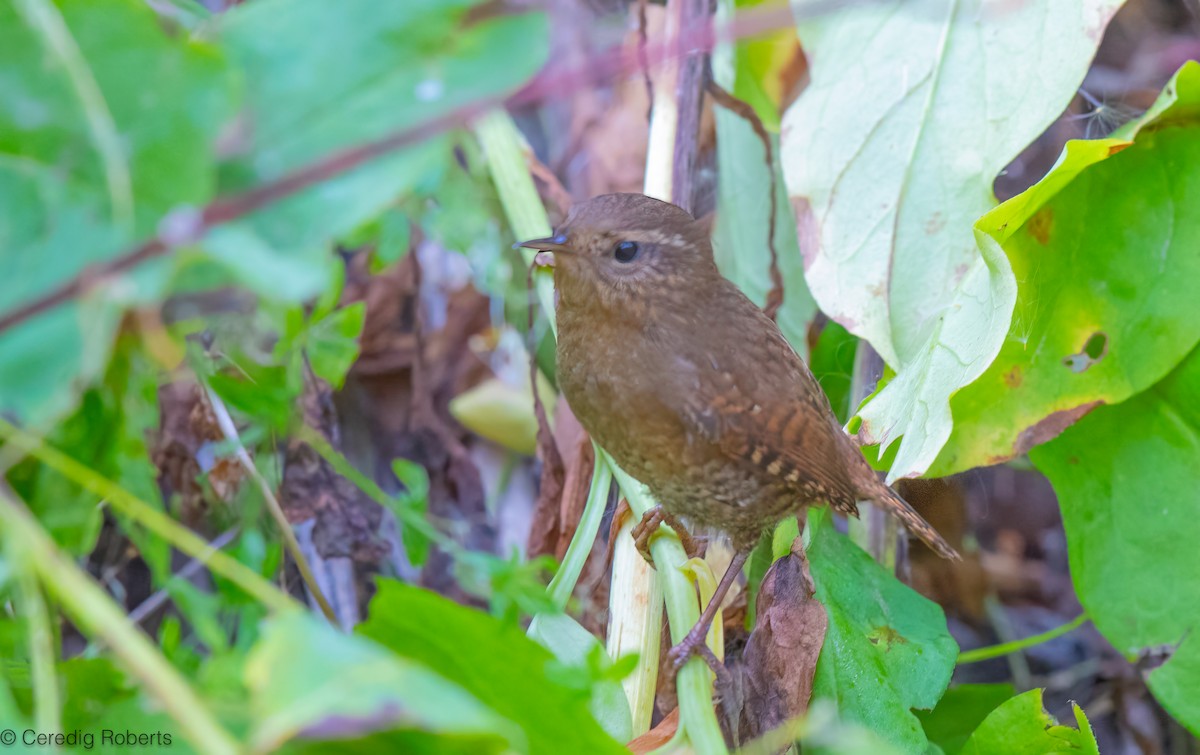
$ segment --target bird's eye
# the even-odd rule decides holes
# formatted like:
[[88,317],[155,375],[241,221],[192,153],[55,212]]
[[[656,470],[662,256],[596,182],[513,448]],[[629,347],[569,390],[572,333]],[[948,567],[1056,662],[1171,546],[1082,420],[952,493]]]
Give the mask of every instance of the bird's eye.
[[552,243],[562,246],[566,244],[568,240],[567,234],[561,232],[552,237]]
[[637,243],[632,241],[622,241],[615,246],[614,253],[615,260],[624,263],[632,262],[639,254],[639,247]]

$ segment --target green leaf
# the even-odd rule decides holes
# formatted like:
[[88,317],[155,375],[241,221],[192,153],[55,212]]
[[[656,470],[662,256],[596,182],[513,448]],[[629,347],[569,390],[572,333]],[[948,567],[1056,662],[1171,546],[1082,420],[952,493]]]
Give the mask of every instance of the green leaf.
[[1111,139],[1069,143],[1054,169],[1041,182],[980,219],[976,228],[1005,250],[1020,283],[1012,325],[997,359],[979,379],[952,398],[955,430],[932,471],[942,475],[1011,458],[1048,439],[1099,403],[1116,404],[1153,385],[1177,365],[1200,339],[1194,292],[1200,283],[1200,218],[1192,209],[1200,195],[1200,63],[1189,62],[1175,75],[1152,110]]
[[[5,73],[0,91],[0,153],[25,159],[29,165],[50,169],[68,184],[101,200],[103,217],[136,238],[152,231],[162,213],[179,204],[200,204],[212,196],[215,186],[212,133],[231,112],[231,79],[224,61],[212,44],[166,36],[153,12],[139,0],[25,0],[0,7],[0,70]],[[60,278],[78,270],[75,261],[88,250],[66,250],[52,267]]]
[[1082,80],[1106,24],[1122,0],[1041,0],[1002,8],[979,1],[891,0],[848,4],[799,25],[799,35],[810,65],[811,84],[785,114],[782,130],[782,162],[798,226],[809,287],[823,311],[874,346],[898,376],[860,410],[865,439],[888,446],[902,437],[890,478],[922,473],[933,461],[951,433],[950,395],[979,376],[999,351],[1009,324],[1017,287],[1006,258],[993,244],[977,243],[971,224],[995,204],[991,189],[994,176],[1058,116]]
[[[57,668],[63,693],[62,732],[69,737],[74,735],[75,741],[66,741],[67,749],[80,752],[89,751],[101,752],[134,749],[140,752],[159,753],[190,753],[194,750],[179,733],[176,723],[160,709],[156,703],[144,697],[115,664],[107,658],[77,659],[64,660]],[[129,747],[119,746],[115,737],[147,735],[146,743]]]
[[[0,278],[14,284],[0,288],[0,312],[7,312],[42,295],[82,272],[86,266],[110,259],[135,240],[152,233],[161,215],[176,205],[204,203],[216,187],[212,135],[232,110],[231,80],[223,60],[210,44],[167,37],[146,5],[138,0],[26,0],[0,5],[0,249]],[[102,372],[120,318],[115,305],[152,294],[161,286],[166,265],[159,264],[107,284],[100,295],[41,314],[0,335],[0,411],[34,423],[51,420],[72,407],[78,390]]]
[[970,736],[993,710],[1014,696],[1015,690],[1011,684],[965,684],[950,688],[932,711],[920,711],[916,713],[930,742],[940,747],[944,755],[957,755],[963,748]]
[[393,512],[400,527],[400,536],[409,562],[415,566],[423,565],[428,557],[431,543],[428,536],[417,528],[406,524],[403,512],[408,512],[424,518],[428,510],[428,496],[429,482],[427,473],[421,465],[405,459],[394,459],[391,466],[396,477],[404,487],[403,492],[393,496],[389,499],[394,507]]
[[359,355],[359,340],[365,321],[366,307],[365,302],[356,302],[333,312],[311,323],[307,338],[307,354],[314,373],[337,389],[342,387],[347,373]]
[[[364,0],[330,4],[321,0],[261,0],[241,5],[219,17],[219,38],[246,75],[248,136],[244,154],[224,174],[226,186],[233,191],[276,179],[312,162],[432,120],[466,104],[516,88],[537,70],[544,60],[546,28],[544,16],[532,12],[471,22],[466,15],[476,0],[418,0],[385,4]],[[281,201],[236,224],[241,239],[218,235],[204,242],[262,294],[278,296],[267,277],[237,263],[239,247],[259,248],[248,236],[260,238],[261,252],[289,268],[294,285],[285,292],[293,299],[315,294],[334,259],[327,245],[378,215],[401,195],[442,170],[450,155],[448,138],[442,136],[379,158]]]
[[[147,436],[158,425],[157,374],[141,352],[134,338],[123,337],[102,380],[82,395],[78,408],[47,435],[47,443],[116,482],[145,501],[159,502],[158,472],[149,459]],[[36,461],[30,460],[12,470],[10,481],[42,524],[61,547],[76,555],[88,554],[94,548],[102,522],[100,498]],[[117,516],[152,568],[168,568],[169,548],[156,538],[147,538],[124,517]]]
[[[784,296],[777,320],[784,334],[799,353],[807,357],[806,329],[816,310],[816,305],[805,282],[802,258],[797,242],[795,220],[789,208],[785,186],[778,164],[778,138],[771,136],[776,159],[773,168],[768,168],[762,143],[749,123],[737,114],[718,106],[714,110],[717,132],[718,192],[717,217],[713,235],[714,257],[723,274],[741,288],[756,304],[763,305],[771,288],[769,235],[771,171],[776,175],[776,225],[774,239]],[[724,45],[714,55],[713,66],[715,79],[729,90],[737,80],[754,79],[751,73],[743,69],[747,62]]]
[[[613,678],[605,673],[615,665],[599,641],[573,618],[563,613],[543,613],[533,617],[527,631],[527,636],[551,652],[560,663],[579,671],[580,687],[591,695],[589,708],[603,729],[614,739],[620,742],[632,740],[632,714],[629,702],[619,681],[625,674]],[[632,671],[631,661],[636,664],[636,656],[624,656],[621,661]],[[593,663],[598,658],[599,664]]]
[[829,400],[835,414],[841,422],[847,422],[855,409],[851,405],[851,390],[858,339],[851,335],[842,325],[828,320],[821,329],[815,346],[809,356],[809,366]]
[[503,623],[483,613],[457,605],[433,593],[390,580],[381,580],[366,622],[359,627],[359,631],[403,656],[417,661],[458,684],[501,715],[515,722],[524,730],[531,754],[564,752],[621,753],[626,751],[605,733],[589,712],[587,696],[555,683],[548,674],[549,665],[555,662],[549,652],[530,640],[515,625]]
[[256,723],[251,739],[257,751],[269,751],[297,736],[314,739],[350,739],[370,733],[395,729],[487,737],[491,741],[485,751],[521,749],[522,737],[518,729],[458,685],[416,662],[397,656],[360,636],[344,634],[309,613],[296,612],[271,620],[247,660],[245,674]]
[[949,683],[959,649],[949,634],[942,609],[904,585],[834,528],[828,510],[814,508],[808,516],[808,553],[817,596],[827,610],[829,622],[814,681],[813,700],[833,700],[841,719],[862,724],[904,752],[921,752],[926,748],[927,738],[912,708],[933,708]]
[[968,740],[961,751],[965,755],[1053,755],[1075,753],[1082,755],[1098,755],[1097,744],[1088,722],[1079,706],[1072,704],[1079,729],[1061,725],[1043,708],[1042,689],[1034,689],[1008,700],[990,714]]
[[1200,489],[1200,352],[1198,348],[1169,376],[1154,387],[1118,405],[1100,407],[1051,442],[1032,451],[1029,457],[1054,485],[1063,514],[1072,577],[1078,597],[1100,632],[1122,653],[1165,652],[1167,661],[1149,674],[1148,685],[1166,709],[1194,733],[1200,733],[1200,647],[1195,635],[1200,623],[1200,578],[1190,544],[1200,537],[1200,519],[1196,491]]

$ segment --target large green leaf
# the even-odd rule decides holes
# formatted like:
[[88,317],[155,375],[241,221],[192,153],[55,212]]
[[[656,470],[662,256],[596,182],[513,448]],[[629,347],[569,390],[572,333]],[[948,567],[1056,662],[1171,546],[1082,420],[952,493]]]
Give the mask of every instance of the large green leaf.
[[[246,134],[243,152],[225,174],[225,187],[232,190],[273,180],[316,160],[429,121],[466,104],[516,88],[535,72],[546,56],[545,18],[540,14],[507,14],[487,20],[472,20],[467,14],[480,0],[411,0],[389,3],[361,0],[330,3],[320,0],[261,0],[238,7],[219,18],[219,37],[245,74],[247,91]],[[248,285],[267,295],[280,296],[281,277],[291,299],[316,294],[334,260],[327,245],[380,213],[400,195],[444,169],[450,157],[449,140],[442,136],[379,158],[256,213],[249,219],[211,234],[204,245]]]
[[[594,678],[594,674],[587,673],[594,661],[599,661],[611,669],[613,663],[600,641],[574,619],[565,613],[542,613],[533,617],[527,631],[527,636],[551,652],[559,662],[585,671],[579,677],[582,684],[592,690],[590,708],[595,718],[609,735],[621,743],[632,739],[632,714],[629,701],[617,678],[604,677]],[[636,657],[626,657],[622,660],[632,670]]]
[[[713,235],[714,257],[723,274],[735,283],[757,304],[763,305],[772,285],[769,274],[770,250],[768,245],[772,170],[767,164],[762,143],[749,123],[737,114],[718,106],[715,110],[717,135],[718,191],[717,220]],[[776,163],[776,225],[774,239],[779,269],[784,285],[784,300],[777,317],[780,327],[794,348],[807,357],[807,327],[817,308],[804,280],[802,260],[796,238],[795,222],[788,209],[786,191]],[[754,72],[744,69],[750,62],[725,44],[713,56],[713,71],[716,81],[731,90],[737,81],[755,81]],[[778,138],[771,136],[776,157],[778,164]]]
[[621,753],[625,750],[604,732],[589,711],[587,695],[558,684],[547,672],[555,662],[549,652],[529,639],[515,625],[499,621],[479,611],[465,608],[433,593],[390,580],[380,580],[378,591],[371,604],[369,618],[358,630],[406,658],[412,658],[459,685],[501,715],[523,727],[531,754],[572,752]]
[[[176,205],[202,203],[212,195],[215,184],[212,143],[218,125],[232,109],[230,79],[222,59],[210,45],[167,38],[147,5],[139,0],[24,0],[0,5],[0,280],[0,313],[8,311],[55,288],[91,264],[109,259],[138,237],[152,233],[161,214]],[[119,318],[113,305],[154,292],[163,279],[152,270],[105,287],[102,294],[40,315],[0,335],[0,410],[35,423],[58,415],[73,404],[73,381],[85,382],[102,372]]]
[[933,708],[950,682],[959,648],[949,634],[942,609],[904,585],[834,528],[827,509],[809,512],[808,551],[817,597],[826,607],[829,623],[814,682],[813,700],[828,699],[836,703],[840,718],[867,726],[878,735],[904,752],[923,752],[928,740],[912,708]]
[[1110,139],[1070,143],[1053,171],[1035,186],[980,219],[976,230],[1004,247],[1019,281],[1018,298],[1011,327],[998,357],[981,377],[951,399],[955,430],[931,471],[941,475],[1011,458],[1052,437],[1095,405],[1119,403],[1154,384],[1179,363],[1200,339],[1200,319],[1196,315],[1195,291],[1200,284],[1200,214],[1193,211],[1200,199],[1200,63],[1190,62],[1177,73],[1152,111]]
[[1072,578],[1079,598],[1097,627],[1116,648],[1126,654],[1167,651],[1167,662],[1149,674],[1149,686],[1166,708],[1195,733],[1200,733],[1200,580],[1193,545],[1200,537],[1200,348],[1159,384],[1119,405],[1100,407],[1051,442],[1034,450],[1029,457],[1051,479],[1060,502],[1067,537]]
[[822,310],[873,345],[898,375],[861,410],[864,439],[887,446],[903,436],[890,477],[921,474],[933,461],[951,433],[950,395],[979,376],[998,352],[1009,324],[1017,286],[1006,259],[994,244],[976,242],[971,224],[994,204],[991,187],[994,176],[1057,117],[1082,80],[1106,24],[1122,0],[1040,0],[1010,5],[971,0],[891,0],[846,4],[797,27],[810,64],[811,84],[785,114],[782,132],[783,166],[796,216],[809,286]]
[[487,708],[458,685],[413,661],[397,656],[362,637],[343,634],[311,614],[298,612],[271,620],[246,662],[245,674],[257,726],[250,739],[258,751],[272,751],[288,739],[299,737],[314,739],[352,739],[392,729],[483,738],[488,741],[480,752],[523,751],[523,738],[516,726]]
[[1086,717],[1077,705],[1072,705],[1078,728],[1061,725],[1043,708],[1041,689],[1034,689],[1010,699],[992,712],[969,738],[961,751],[965,755],[1066,755],[1074,753],[1081,755],[1099,755],[1097,744]]
[[964,747],[968,739],[993,710],[1014,696],[1014,687],[1009,684],[966,684],[955,686],[948,690],[932,711],[920,711],[917,715],[930,742],[940,747],[944,755],[957,755]]

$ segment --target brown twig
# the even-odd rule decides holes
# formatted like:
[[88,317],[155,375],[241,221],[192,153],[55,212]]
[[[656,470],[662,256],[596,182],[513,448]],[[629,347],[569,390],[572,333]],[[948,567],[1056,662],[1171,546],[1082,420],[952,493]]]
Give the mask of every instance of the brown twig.
[[[0,316],[0,332],[77,297],[102,280],[127,271],[148,260],[164,255],[175,246],[195,242],[216,226],[242,218],[252,212],[310,186],[346,172],[376,158],[448,130],[467,124],[494,107],[525,105],[612,78],[629,75],[643,66],[630,62],[622,46],[617,45],[581,66],[555,70],[549,67],[510,99],[501,94],[482,98],[440,116],[373,141],[334,154],[245,193],[215,200],[199,211],[178,208],[163,219],[158,234],[105,262],[85,269],[63,285]],[[647,45],[644,58],[651,67],[682,55],[693,57],[704,56],[714,45],[716,37],[710,17],[706,15],[686,28],[671,45]],[[722,40],[753,38],[796,23],[796,16],[788,6],[771,6],[739,13],[722,31]],[[810,3],[804,10],[807,14],[816,15],[844,4],[842,0]]]
[[544,185],[546,197],[554,203],[563,217],[568,213],[573,203],[571,195],[562,184],[555,173],[546,165],[530,150],[526,150],[526,161],[530,174]]
[[710,75],[707,82],[707,89],[714,102],[744,119],[751,127],[760,140],[765,151],[765,158],[769,179],[770,202],[768,230],[769,270],[772,287],[767,295],[763,311],[774,320],[782,303],[784,295],[784,285],[778,262],[778,255],[775,242],[777,219],[777,182],[772,141],[764,125],[752,107],[719,85]]
[[[672,170],[672,199],[675,204],[689,211],[693,209],[695,166],[698,154],[698,141],[703,105],[703,96],[709,68],[709,47],[688,50],[684,45],[686,38],[681,32],[678,42],[682,60],[676,82],[677,121]],[[707,25],[715,10],[715,0],[684,0],[680,28],[685,30]]]

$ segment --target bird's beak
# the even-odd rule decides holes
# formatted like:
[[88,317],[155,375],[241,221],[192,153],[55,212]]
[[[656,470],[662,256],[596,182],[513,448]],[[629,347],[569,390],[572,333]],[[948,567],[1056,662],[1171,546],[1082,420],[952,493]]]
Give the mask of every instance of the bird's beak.
[[538,254],[534,257],[534,263],[539,266],[548,267],[554,267],[556,256],[560,254],[569,254],[573,252],[566,246],[566,237],[561,235],[539,239],[535,239],[517,243],[513,248],[526,248],[538,250]]

